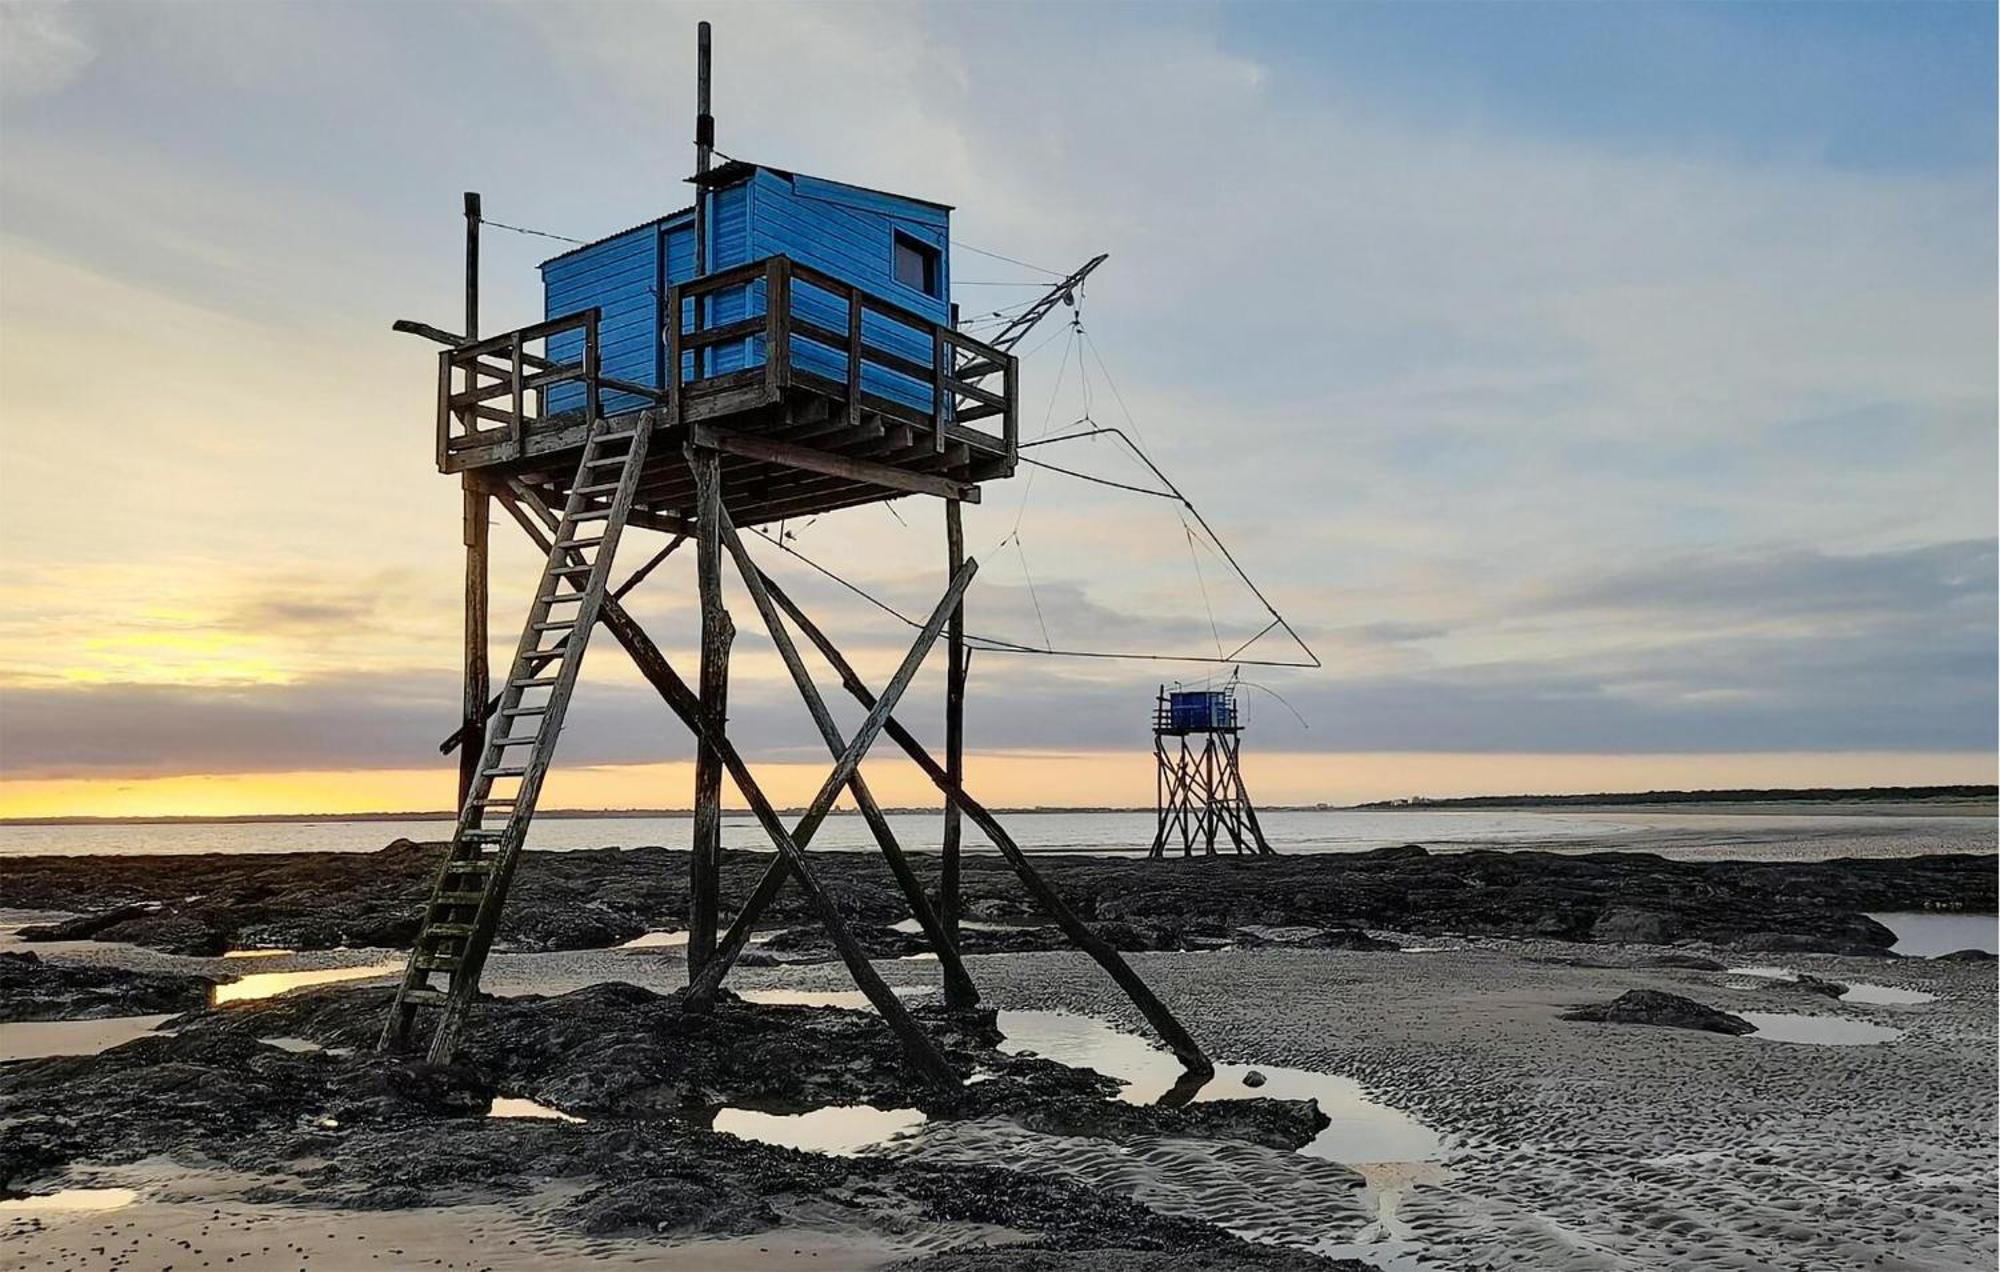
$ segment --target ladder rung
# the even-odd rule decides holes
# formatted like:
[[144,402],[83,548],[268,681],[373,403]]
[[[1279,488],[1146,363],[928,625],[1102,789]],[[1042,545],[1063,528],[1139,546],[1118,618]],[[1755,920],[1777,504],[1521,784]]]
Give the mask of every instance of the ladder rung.
[[545,573],[552,575],[589,574],[595,567],[594,562],[580,565],[568,565],[549,568]]
[[507,717],[531,716],[546,714],[548,709],[546,705],[539,706],[508,708],[503,710],[501,714]]
[[567,519],[572,523],[605,520],[609,518],[612,509],[606,508],[591,508],[569,514]]
[[573,496],[586,496],[614,492],[623,484],[619,482],[611,482],[587,486],[573,487],[569,493]]
[[492,744],[495,748],[505,748],[514,746],[529,745],[538,741],[538,735],[531,735],[524,737],[512,737],[495,739]]
[[460,966],[461,960],[457,955],[435,955],[425,954],[418,957],[417,963],[420,968],[427,971],[454,971]]
[[521,688],[552,687],[558,682],[556,678],[539,679],[530,677],[531,678],[512,679],[508,682],[510,687]]
[[444,922],[427,924],[421,932],[424,937],[460,938],[472,936],[474,925],[467,923]]
[[441,1005],[446,1002],[448,996],[445,991],[426,986],[406,988],[403,992],[402,999],[406,1005]]
[[505,806],[510,807],[518,803],[518,797],[496,797],[489,796],[473,799],[471,803],[477,806]]
[[445,874],[478,873],[482,874],[491,873],[495,866],[494,862],[486,860],[457,860],[448,863],[445,870]]
[[538,632],[546,631],[563,630],[574,628],[577,624],[575,619],[546,621],[534,624],[531,629]]
[[433,906],[477,906],[483,903],[486,894],[482,892],[455,891],[437,893],[433,898]]
[[512,766],[481,770],[482,775],[491,778],[501,778],[525,776],[529,770],[524,766],[515,767]]
[[606,467],[614,465],[623,465],[626,461],[626,455],[592,459],[587,459],[584,464],[585,467]]
[[599,444],[630,439],[637,435],[636,429],[608,432],[599,434],[591,440],[595,443]]
[[485,842],[497,841],[505,835],[503,830],[474,827],[463,831],[460,838]]

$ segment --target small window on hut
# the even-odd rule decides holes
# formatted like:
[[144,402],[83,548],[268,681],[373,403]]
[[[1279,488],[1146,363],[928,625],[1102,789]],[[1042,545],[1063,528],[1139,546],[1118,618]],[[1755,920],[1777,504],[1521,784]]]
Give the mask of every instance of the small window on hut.
[[894,236],[894,276],[897,282],[930,296],[938,295],[938,275],[939,253],[937,248],[897,231]]

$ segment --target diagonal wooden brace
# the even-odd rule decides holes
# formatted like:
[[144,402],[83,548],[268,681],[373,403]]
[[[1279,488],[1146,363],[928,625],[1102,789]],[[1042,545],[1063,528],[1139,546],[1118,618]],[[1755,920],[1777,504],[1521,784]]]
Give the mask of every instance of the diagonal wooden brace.
[[[598,618],[628,652],[638,669],[688,728],[714,748],[746,802],[791,869],[859,988],[899,1039],[914,1068],[926,1081],[943,1090],[958,1089],[960,1079],[911,1017],[907,1008],[876,972],[814,874],[799,843],[789,833],[726,734],[709,728],[697,695],[675,671],[660,650],[616,600],[606,596],[601,605]],[[503,502],[530,538],[547,552],[549,539],[510,499]],[[530,504],[539,504],[539,498],[529,491]],[[871,742],[879,728],[866,736]]]
[[[848,777],[847,789],[878,844],[919,925],[940,960],[948,1001],[960,1007],[976,1005],[978,993],[965,969],[955,941],[946,930],[859,770]],[[833,757],[839,758],[848,747],[807,668],[737,531],[725,512],[721,521],[721,535],[781,657],[791,675],[812,718]],[[739,913],[723,941],[724,947],[740,949],[746,943],[757,917],[748,904]],[[774,869],[783,870],[782,860]]]
[[[887,718],[882,729],[929,778],[948,799],[956,803],[1008,860],[1032,898],[1051,916],[1073,942],[1099,964],[1125,992],[1157,1034],[1193,1074],[1210,1074],[1214,1067],[1192,1037],[1110,944],[1097,935],[1041,877],[996,818],[961,788],[911,733],[892,718]],[[761,578],[771,596],[839,675],[851,696],[870,709],[880,704],[835,645],[767,574]]]
[[[470,721],[439,743],[440,754],[447,754],[456,749],[470,736],[475,743],[481,740],[484,725],[499,709],[504,693],[493,695],[488,699],[475,727]],[[639,568],[609,595],[611,599],[620,600],[641,583],[660,564],[686,541],[688,536],[684,533],[678,533],[658,552]],[[568,637],[566,636],[553,647],[558,652],[566,649]],[[518,517],[518,513],[502,494],[503,505]]]
[[[880,700],[870,704],[869,711],[798,824],[797,831],[805,843],[815,833],[870,746],[881,733],[894,708],[940,635],[978,568],[976,560],[968,559],[951,582],[905,657],[889,681]],[[709,1000],[741,952],[759,916],[776,897],[787,877],[788,863],[781,859],[767,869],[710,959],[690,981],[689,999],[696,1004]],[[757,572],[768,588],[769,578]]]

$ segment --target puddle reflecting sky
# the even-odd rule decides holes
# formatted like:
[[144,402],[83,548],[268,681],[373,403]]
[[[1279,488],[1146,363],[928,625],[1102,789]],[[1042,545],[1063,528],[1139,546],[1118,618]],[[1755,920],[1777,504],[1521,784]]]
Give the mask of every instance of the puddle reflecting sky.
[[304,987],[396,975],[405,968],[402,962],[386,962],[371,965],[286,972],[256,973],[215,987],[211,999],[212,1004],[218,1006],[233,1002],[267,998]]
[[[1316,1100],[1331,1123],[1300,1153],[1344,1163],[1429,1161],[1443,1155],[1441,1136],[1404,1112],[1369,1098],[1359,1083],[1343,1076],[1278,1066],[1224,1063],[1194,1097],[1197,1102],[1258,1097]],[[1182,1077],[1183,1068],[1173,1056],[1142,1039],[1095,1018],[1054,1011],[1000,1011],[997,1022],[1006,1039],[1000,1049],[1013,1054],[1028,1051],[1070,1066],[1089,1068],[1127,1083],[1120,1097],[1138,1105],[1156,1102]],[[1254,1068],[1266,1081],[1252,1089],[1243,1080]]]
[[690,934],[684,930],[677,931],[650,931],[614,947],[620,949],[680,948],[687,946]]
[[1868,915],[1888,928],[1898,937],[1891,952],[1911,957],[1929,957],[1969,948],[1981,949],[1991,953],[2000,953],[2000,918],[1993,915],[1902,912],[1885,912]]
[[34,1059],[54,1056],[93,1055],[144,1036],[172,1017],[172,1013],[87,1020],[0,1023],[0,1061]]
[[1758,1028],[1748,1039],[1814,1045],[1867,1045],[1888,1042],[1903,1037],[1904,1030],[1836,1016],[1821,1016],[1790,1013],[1746,1012],[1736,1013]]
[[844,1106],[829,1106],[798,1114],[777,1114],[739,1108],[718,1109],[711,1127],[716,1131],[759,1142],[834,1155],[851,1156],[882,1145],[925,1124],[927,1118],[916,1109],[883,1109],[864,1104]]
[[[860,990],[799,990],[779,988],[751,988],[732,991],[748,1002],[772,1005],[842,1008],[863,1011],[873,1011],[872,1006]],[[892,986],[898,997],[913,997],[939,992],[931,987],[917,986]]]
[[1877,1005],[1920,1005],[1935,1001],[1936,995],[1924,991],[1867,983],[1850,983],[1840,1000],[1844,1002]]
[[491,1101],[488,1116],[495,1118],[523,1118],[549,1120],[578,1124],[583,1123],[583,1119],[524,1098],[514,1097],[496,1097]]
[[135,1190],[120,1188],[71,1188],[49,1193],[10,1199],[0,1199],[0,1214],[45,1215],[98,1212],[123,1208],[139,1200],[139,1195]]

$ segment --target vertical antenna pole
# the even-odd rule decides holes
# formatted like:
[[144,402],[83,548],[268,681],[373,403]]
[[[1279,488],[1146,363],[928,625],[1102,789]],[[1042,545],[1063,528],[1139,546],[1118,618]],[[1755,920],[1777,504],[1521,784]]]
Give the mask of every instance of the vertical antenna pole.
[[[698,27],[697,88],[698,94],[695,140],[697,152],[696,175],[704,179],[710,170],[714,141],[714,122],[711,110],[711,27],[707,21],[700,21]],[[710,198],[705,182],[699,179],[696,184],[694,254],[694,273],[696,278],[705,277],[709,268]],[[694,300],[693,327],[698,333],[703,327],[705,300],[698,295]],[[704,376],[704,347],[698,345],[694,352],[693,378],[698,380]]]
[[476,192],[465,192],[464,197],[464,213],[466,221],[465,282],[465,308],[464,335],[467,342],[478,339],[479,316],[479,236],[482,217],[481,195]]
[[[488,549],[489,496],[470,471],[462,477],[462,540],[465,551],[464,587],[463,704],[458,785],[458,806],[462,810],[472,788],[482,755],[486,706],[491,687],[488,654],[489,580]],[[479,240],[482,217],[481,195],[465,191],[463,206],[466,223],[464,336],[467,343],[477,339],[479,328]]]

